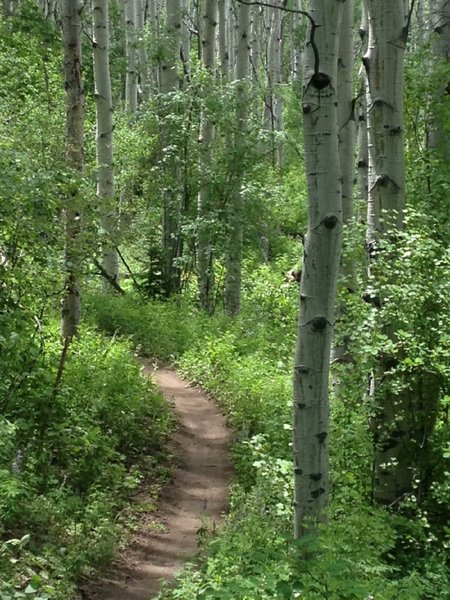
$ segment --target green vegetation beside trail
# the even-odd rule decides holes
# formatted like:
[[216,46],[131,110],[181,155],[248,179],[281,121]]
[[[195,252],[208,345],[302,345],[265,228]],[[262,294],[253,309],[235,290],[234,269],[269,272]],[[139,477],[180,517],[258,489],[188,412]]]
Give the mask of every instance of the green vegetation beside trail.
[[[22,338],[8,330],[9,353],[0,355],[0,370],[9,375],[0,382],[0,401],[2,408],[0,420],[0,596],[3,600],[27,597],[43,600],[47,598],[67,599],[71,596],[76,580],[92,571],[93,567],[110,560],[123,533],[119,511],[139,484],[143,474],[157,474],[164,461],[164,442],[171,425],[171,417],[166,404],[153,385],[140,375],[140,368],[131,354],[129,343],[107,337],[84,326],[80,340],[74,341],[59,394],[55,396],[52,390],[60,348],[56,323],[49,324],[43,337],[38,336],[26,355],[20,345]],[[5,316],[0,323],[2,334],[7,333]]]
[[[107,331],[129,336],[142,350],[162,360],[174,362],[184,375],[212,393],[227,414],[234,431],[233,455],[236,472],[229,517],[219,536],[204,545],[204,561],[201,567],[186,568],[174,589],[167,589],[162,595],[163,599],[254,600],[304,598],[310,599],[357,600],[374,597],[380,600],[450,599],[450,580],[446,559],[448,538],[442,528],[446,510],[436,521],[436,513],[443,505],[437,494],[426,510],[412,504],[398,515],[370,504],[372,444],[368,431],[369,405],[358,401],[358,392],[364,384],[359,369],[347,370],[340,366],[335,369],[336,386],[332,404],[331,472],[334,497],[329,508],[329,525],[321,530],[318,539],[291,540],[292,506],[292,465],[290,455],[291,425],[291,348],[295,331],[297,287],[284,283],[282,275],[264,266],[248,276],[242,312],[235,320],[219,314],[211,318],[199,313],[188,301],[146,302],[131,295],[124,297],[91,297],[89,301],[92,317]],[[349,311],[360,324],[352,338],[354,347],[367,353],[373,309],[356,297],[349,305]],[[405,243],[411,254],[403,262],[404,272],[426,251],[417,232],[415,252]],[[446,480],[443,475],[436,487],[445,496]],[[370,349],[375,352],[378,341],[372,340]],[[444,356],[446,344],[443,340],[441,351]]]

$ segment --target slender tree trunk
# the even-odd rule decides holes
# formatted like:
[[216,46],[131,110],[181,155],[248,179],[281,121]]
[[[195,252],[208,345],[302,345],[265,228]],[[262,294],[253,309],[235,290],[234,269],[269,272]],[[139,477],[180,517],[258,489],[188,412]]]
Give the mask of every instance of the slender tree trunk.
[[178,70],[180,56],[181,38],[181,4],[180,0],[166,0],[166,15],[165,38],[166,47],[164,54],[164,58],[160,64],[160,90],[162,94],[170,94],[176,92],[180,89],[180,82]]
[[[442,99],[448,99],[450,92],[450,81],[443,81],[437,94],[438,99],[441,100],[439,108],[435,112],[430,133],[430,147],[435,150],[438,157],[442,159],[443,163],[447,166],[450,161],[450,138],[449,111],[445,109],[445,105]],[[450,0],[434,0],[432,8],[431,17],[434,36],[433,48],[435,57],[441,62],[450,62]]]
[[[369,182],[367,243],[370,257],[374,261],[378,250],[377,242],[380,237],[386,237],[390,230],[402,230],[405,199],[404,129],[403,118],[403,81],[404,57],[407,32],[404,0],[366,0],[369,23],[368,49],[363,59],[367,78],[368,139],[369,157]],[[389,388],[389,373],[392,368],[392,357],[386,356],[379,359],[373,382],[378,413],[372,424],[375,442],[374,485],[374,498],[376,502],[391,505],[412,489],[412,461],[411,448],[412,416],[409,390],[397,391]],[[385,324],[383,333],[395,343],[395,324]]]
[[[353,190],[355,175],[355,145],[356,131],[355,104],[353,96],[353,74],[354,66],[353,43],[353,0],[346,0],[343,4],[343,10],[340,31],[338,66],[338,87],[337,91],[338,109],[339,153],[342,189],[342,215],[344,228],[351,224],[353,217]],[[340,288],[353,292],[356,287],[356,276],[354,262],[348,258],[348,253],[344,253],[340,265]],[[339,343],[335,339],[331,353],[331,363],[351,362],[348,348],[349,336],[343,336]],[[343,320],[345,316],[345,303],[339,302],[336,308],[336,321]]]
[[[160,19],[159,14],[159,10],[157,0],[148,0],[148,25],[150,32],[151,45],[157,46],[159,42],[160,29],[159,24]],[[156,94],[160,88],[159,66],[154,66],[151,71],[151,91]]]
[[137,52],[136,23],[136,0],[124,0],[124,8],[126,28],[126,72],[125,95],[125,101],[126,109],[130,114],[134,114],[137,110],[138,91]]
[[[360,98],[358,106],[358,154],[357,173],[358,195],[358,210],[366,219],[368,200],[368,166],[369,162],[368,151],[367,110],[367,100],[366,79],[363,64],[360,71]],[[368,35],[368,25],[367,12],[364,5],[361,10],[363,11],[359,33],[361,41],[361,55],[363,56],[367,53]]]
[[181,35],[181,53],[182,61],[183,65],[184,75],[183,81],[190,81],[190,51],[191,43],[190,32],[188,27],[186,23],[187,22],[187,18],[190,12],[190,0],[182,0],[182,12]]
[[[356,129],[355,106],[353,88],[354,57],[353,52],[353,0],[344,0],[343,5],[343,10],[340,36],[338,66],[338,116],[339,138],[339,153],[342,183],[342,204],[344,224],[348,224],[353,216],[353,190],[355,175],[355,143]],[[350,279],[354,278],[350,273]]]
[[[210,177],[209,170],[212,163],[213,154],[212,145],[214,137],[214,125],[210,116],[204,110],[201,119],[201,162],[200,166],[201,178],[201,186],[198,197],[197,222],[197,258],[199,297],[200,306],[208,312],[212,312],[214,308],[214,278],[213,245],[211,225],[213,202],[209,182]],[[204,36],[202,42],[203,63],[208,75],[205,90],[213,84],[215,67],[215,33],[217,21],[217,0],[206,0],[203,30]]]
[[236,74],[237,81],[236,98],[237,109],[236,116],[237,125],[235,135],[234,153],[235,167],[237,174],[236,188],[233,194],[232,208],[230,218],[230,226],[229,245],[227,257],[227,269],[225,287],[225,309],[231,315],[236,315],[240,312],[241,298],[243,232],[243,201],[241,185],[243,171],[242,166],[245,160],[248,104],[248,85],[250,49],[249,45],[250,35],[250,7],[246,4],[239,4],[238,11],[238,44]]
[[229,56],[227,44],[228,18],[229,14],[227,10],[227,4],[226,0],[218,0],[219,35],[218,37],[219,53],[220,64],[221,80],[223,84],[229,82]]
[[294,371],[294,423],[293,446],[294,470],[294,533],[297,538],[314,530],[318,521],[324,518],[323,512],[329,496],[329,458],[328,445],[329,417],[328,378],[337,282],[342,236],[342,209],[338,141],[337,100],[337,72],[339,33],[342,3],[323,0],[309,0],[307,9],[311,18],[307,38],[309,42],[306,49],[302,99],[305,156],[308,188],[308,229],[305,241],[304,258],[300,292],[300,309]]
[[151,82],[150,81],[149,67],[147,55],[146,42],[145,19],[145,0],[135,0],[136,4],[136,26],[137,50],[138,74],[140,97],[143,102],[147,102],[150,97]]
[[229,58],[229,78],[232,80],[234,77],[236,61],[236,18],[235,7],[232,0],[227,0],[228,11],[228,24],[227,43]]
[[399,229],[403,228],[403,214],[405,203],[405,176],[403,106],[404,58],[406,40],[404,29],[406,22],[403,0],[366,0],[369,22],[368,49],[364,58],[367,82],[369,174],[368,247],[375,247],[377,236],[392,227]]
[[[301,83],[302,73],[302,54],[300,36],[301,36],[302,16],[298,13],[294,13],[292,23],[293,32],[292,33],[292,67],[291,72],[292,82],[297,82]],[[297,12],[302,10],[302,0],[294,0],[294,8]]]
[[[113,112],[109,57],[109,25],[108,0],[93,0],[93,46],[95,91],[97,118],[96,140],[97,156],[97,195],[100,201],[101,221],[101,226],[107,237],[103,250],[103,258],[102,267],[111,279],[117,282],[119,274],[117,247],[118,211],[116,204],[113,159]],[[106,289],[111,289],[108,283]]]
[[82,208],[78,179],[82,175],[84,164],[83,152],[84,148],[84,91],[82,77],[81,42],[80,6],[78,0],[63,0],[62,9],[62,17],[64,56],[64,71],[66,95],[66,152],[69,165],[74,172],[75,181],[66,200],[64,212],[65,224],[65,252],[64,263],[65,275],[64,292],[62,304],[62,318],[61,331],[68,344],[77,332],[80,320],[81,302],[79,284],[81,260],[80,239],[81,230]]
[[281,34],[282,20],[282,4],[277,0],[271,14],[270,21],[270,33],[268,45],[267,64],[267,89],[265,113],[266,128],[272,133],[271,142],[272,159],[274,165],[281,166],[283,159],[283,145],[278,138],[276,140],[275,134],[283,130],[283,114],[282,99],[279,93],[279,87],[282,81],[281,70],[281,58],[282,38]]
[[[260,39],[261,15],[262,7],[258,6],[252,6],[251,17],[252,17],[251,24],[251,62],[252,84],[254,90],[257,90],[260,84],[259,77],[259,72],[261,61],[261,48]],[[257,95],[255,94],[256,101],[258,101]],[[259,104],[258,109],[259,111]]]
[[[180,229],[181,215],[181,193],[178,180],[179,174],[176,155],[173,150],[172,138],[174,133],[165,121],[164,129],[161,133],[162,145],[165,149],[166,155],[164,159],[167,178],[167,184],[164,193],[162,239],[163,252],[162,261],[163,294],[168,297],[173,293],[179,291],[180,284],[179,277],[179,269],[174,262],[180,257],[181,245]],[[160,65],[160,74],[161,92],[165,97],[161,98],[164,104],[162,111],[164,118],[175,111],[174,97],[180,88],[180,82],[178,69],[180,57],[181,41],[181,0],[167,0],[166,7],[166,19],[165,36],[166,40],[165,59]]]

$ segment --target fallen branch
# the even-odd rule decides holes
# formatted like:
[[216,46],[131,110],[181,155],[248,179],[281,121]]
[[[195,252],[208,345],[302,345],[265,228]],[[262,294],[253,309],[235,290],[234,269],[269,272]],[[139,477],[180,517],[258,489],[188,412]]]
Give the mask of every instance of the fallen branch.
[[125,290],[120,286],[115,277],[112,276],[108,274],[108,273],[97,259],[93,258],[92,259],[92,260],[94,264],[97,268],[102,276],[106,279],[111,286],[122,295],[125,295]]

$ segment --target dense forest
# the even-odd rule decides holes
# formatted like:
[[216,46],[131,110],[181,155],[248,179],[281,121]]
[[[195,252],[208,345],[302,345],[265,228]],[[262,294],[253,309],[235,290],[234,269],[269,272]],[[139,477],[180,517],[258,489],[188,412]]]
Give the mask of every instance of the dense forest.
[[450,0],[45,0],[2,0],[0,32],[0,599],[81,599],[83,584],[109,563],[140,518],[135,494],[151,481],[154,505],[172,470],[169,441],[178,423],[154,382],[141,375],[137,355],[168,365],[211,394],[227,417],[233,438],[230,450],[235,471],[225,525],[201,537],[201,558],[181,572],[175,584],[160,593],[165,600],[293,600],[450,600]]

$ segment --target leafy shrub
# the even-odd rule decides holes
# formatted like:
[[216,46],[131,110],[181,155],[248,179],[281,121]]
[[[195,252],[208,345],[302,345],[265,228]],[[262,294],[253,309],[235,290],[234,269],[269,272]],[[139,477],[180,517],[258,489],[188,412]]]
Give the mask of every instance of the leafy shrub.
[[[38,598],[67,598],[75,579],[95,565],[110,558],[118,538],[120,527],[114,516],[141,479],[139,464],[151,457],[154,464],[164,459],[164,442],[171,425],[171,417],[167,405],[152,383],[139,375],[139,368],[126,342],[106,338],[85,326],[71,347],[59,393],[55,397],[52,387],[60,350],[56,325],[50,324],[46,327],[45,348],[39,357],[39,366],[27,374],[34,386],[33,394],[26,398],[27,384],[15,390],[0,421],[0,537],[4,541],[0,557],[7,567],[1,571],[0,588],[5,598],[19,598],[28,584],[36,587],[34,593],[29,587],[25,595]],[[22,537],[25,542],[14,542]]]

